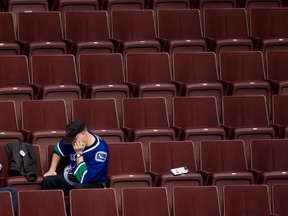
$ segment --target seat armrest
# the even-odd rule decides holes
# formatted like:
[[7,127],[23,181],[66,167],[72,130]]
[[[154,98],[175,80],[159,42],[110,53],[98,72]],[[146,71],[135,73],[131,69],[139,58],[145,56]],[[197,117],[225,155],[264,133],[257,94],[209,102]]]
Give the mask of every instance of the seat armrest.
[[18,130],[23,134],[23,138],[24,140],[22,141],[27,142],[32,144],[32,140],[31,142],[32,136],[32,131],[30,131],[23,129]]
[[262,174],[262,172],[258,170],[252,169],[247,170],[252,173],[254,177],[255,181],[255,183],[260,183]]
[[161,174],[153,171],[147,171],[146,173],[150,175],[152,179],[152,182],[153,186],[157,186],[157,185],[159,181],[160,176],[161,178]]
[[212,174],[213,173],[203,170],[198,170],[197,172],[203,176],[203,179],[204,185],[208,185],[210,181]]
[[132,135],[133,129],[131,128],[125,127],[121,127],[122,131],[123,131],[127,141],[129,141]]
[[87,95],[88,97],[89,90],[91,87],[92,86],[86,83],[78,83],[79,88],[80,87],[82,94],[82,98],[86,98]]

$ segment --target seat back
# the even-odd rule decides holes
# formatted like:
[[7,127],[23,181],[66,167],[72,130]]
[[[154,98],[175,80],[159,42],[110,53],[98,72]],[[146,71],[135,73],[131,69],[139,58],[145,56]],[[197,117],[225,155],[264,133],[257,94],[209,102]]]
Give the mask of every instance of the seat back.
[[224,215],[231,215],[238,216],[242,215],[255,216],[270,216],[271,214],[270,202],[267,185],[241,185],[237,186],[233,185],[234,186],[224,186]]
[[226,81],[230,82],[245,81],[262,80],[262,81],[266,78],[264,68],[262,52],[258,51],[252,51],[246,52],[240,51],[242,52],[222,52],[219,59],[220,69],[219,71],[220,75],[220,79]]
[[273,95],[272,104],[272,120],[274,124],[284,126],[284,127],[288,126],[288,116],[286,113],[288,106],[288,95]]
[[110,98],[105,98],[107,99],[83,99],[73,100],[72,105],[73,103],[72,111],[73,109],[72,115],[74,120],[75,120],[79,119],[83,121],[87,127],[88,128],[92,130],[99,129],[118,129],[120,128],[116,108],[115,100]]
[[[219,201],[218,200],[218,192],[216,186],[196,186],[190,187],[184,186],[186,187],[175,187],[173,191],[173,216],[181,216],[186,215],[189,211],[192,215],[203,216],[221,216]],[[198,205],[192,205],[192,203],[197,204]]]
[[84,215],[91,215],[92,212],[97,212],[97,216],[117,216],[119,215],[116,203],[116,199],[115,190],[111,188],[108,188],[104,189],[87,189],[79,190],[73,189],[71,190],[69,195],[70,199],[70,212],[71,216]]
[[18,39],[22,41],[29,42],[58,42],[63,40],[63,33],[60,16],[60,11],[46,11],[44,12],[19,12],[18,17],[18,23],[17,27],[18,31]]
[[187,84],[200,83],[210,83],[217,82],[219,78],[218,73],[216,60],[216,56],[214,52],[194,52],[192,53],[175,53],[172,60],[173,66],[173,80],[178,82]]
[[217,108],[216,101],[215,97],[205,96],[203,97],[197,96],[189,97],[173,97],[173,125],[179,127],[187,129],[188,128],[205,127],[203,128],[210,127],[219,127],[220,123]]
[[251,140],[251,168],[263,172],[287,171],[288,169],[288,160],[286,156],[286,155],[288,151],[288,139],[265,139],[263,140]]
[[[9,100],[5,101],[0,101],[0,130],[2,134],[0,143],[3,144],[7,143],[8,139],[7,141],[5,134],[7,134],[7,138],[13,138],[13,135],[11,133],[12,137],[9,137],[9,133],[12,132],[16,132],[16,133],[20,132],[19,130],[18,119],[16,115],[16,111],[15,102]],[[15,136],[14,138],[24,139],[23,138],[23,136]],[[8,135],[7,133],[8,131]]]
[[233,128],[250,127],[261,126],[266,127],[269,125],[267,108],[266,101],[264,96],[223,96],[223,124],[230,126]]
[[185,40],[189,39],[202,38],[202,28],[200,20],[200,14],[199,10],[195,9],[178,9],[176,10],[159,10],[157,18],[157,30],[159,38],[164,38],[170,40]]
[[149,151],[150,171],[162,174],[170,174],[172,168],[176,168],[185,166],[188,170],[192,173],[197,171],[196,162],[194,154],[193,143],[190,141],[167,141],[163,142],[159,141],[157,142],[153,141],[155,142],[150,142],[149,147]]
[[154,14],[152,10],[138,10],[124,11],[112,11],[111,16],[111,35],[113,39],[117,39],[123,41],[132,41],[153,40],[156,38],[156,33],[154,21]]
[[146,169],[144,161],[143,148],[141,143],[139,142],[123,142],[121,143],[115,143],[109,144],[110,159],[109,162],[109,175],[118,175],[135,174],[144,174],[146,171]]
[[110,32],[108,22],[108,15],[106,11],[67,11],[64,16],[65,18],[64,27],[65,39],[67,39],[76,42],[82,42],[87,41],[91,42],[93,41],[97,42],[98,41],[108,41],[110,37]]
[[160,84],[171,83],[172,78],[169,55],[166,53],[133,53],[127,54],[126,65],[126,80],[129,82],[134,83],[138,85],[151,84]]
[[245,154],[244,143],[242,140],[226,140],[212,141],[202,141],[200,145],[200,169],[209,172],[213,173],[238,172],[245,172],[248,170],[248,166],[246,160]]
[[72,120],[80,120],[84,122],[88,128],[96,133],[103,138],[107,142],[124,141],[124,134],[120,127],[118,115],[116,108],[116,101],[111,98],[105,98],[101,99],[78,99],[72,101]]
[[[67,124],[68,124],[65,101],[61,100],[33,100],[29,101],[22,101],[22,121],[23,129],[29,131],[33,132],[38,131],[50,131],[65,130]],[[42,123],[45,122],[45,124]]]
[[64,195],[63,191],[59,190],[30,190],[28,191],[20,191],[18,195],[19,208],[19,215],[40,215],[47,216],[51,215],[60,216],[67,216],[65,206]]
[[0,197],[1,201],[0,204],[0,208],[1,214],[5,215],[6,216],[14,216],[13,206],[12,201],[12,196],[10,192],[8,191],[4,191],[0,190]]
[[263,39],[280,38],[287,38],[288,36],[288,8],[282,7],[278,7],[280,8],[255,8],[251,9],[250,14],[250,36]]
[[32,76],[31,79],[32,83],[38,85],[42,86],[49,85],[76,85],[77,81],[77,76],[76,69],[75,60],[73,55],[34,55],[31,59],[31,72]]
[[161,187],[149,187],[145,188],[124,188],[122,194],[122,216],[135,216],[136,212],[141,215],[150,216],[157,215],[166,216],[170,216],[170,215],[167,198],[167,193],[165,188]]
[[[123,126],[129,128],[135,129],[146,128],[169,128],[169,122],[166,105],[165,98],[153,97],[146,98],[124,98],[122,106],[123,106]],[[157,106],[157,112],[154,111]]]
[[288,207],[285,201],[288,197],[288,185],[277,185],[277,184],[272,186],[272,204],[273,214],[278,215],[287,215],[288,213]]
[[0,34],[0,42],[3,43],[13,43],[16,41],[16,37],[13,18],[13,13],[10,12],[0,13],[0,27],[1,29],[5,29],[5,31],[1,31]]
[[[41,147],[41,155],[43,166],[43,170],[47,171],[46,170],[46,146],[50,144],[54,144],[58,142],[61,137],[65,135],[65,129],[68,121],[65,102],[62,100],[35,100],[31,101],[23,101],[22,106],[22,120],[23,130],[27,131],[29,142],[40,145]],[[45,122],[45,124],[42,123]]]
[[267,52],[266,56],[267,60],[266,68],[267,70],[267,79],[272,80],[278,82],[283,81],[287,81],[288,79],[288,75],[286,72],[288,69],[288,65],[284,63],[287,61],[288,57],[288,51],[282,50],[274,50],[276,51],[271,51]]
[[216,39],[228,39],[228,38],[232,39],[248,38],[248,27],[246,15],[246,12],[244,8],[209,8],[204,10],[203,15],[203,27],[204,33],[203,31],[204,36],[209,38]]
[[30,80],[30,74],[28,66],[28,61],[26,56],[22,55],[16,56],[0,56],[0,88],[5,88],[5,91],[1,94],[0,98],[7,100],[13,100],[15,103],[16,112],[18,121],[19,127],[21,127],[21,118],[20,105],[22,100],[30,100],[34,98],[33,89],[29,86]]
[[124,84],[124,72],[122,55],[118,53],[114,53],[112,54],[104,54],[82,55],[79,56],[79,71],[79,82],[91,85],[91,86],[96,85],[107,85]]

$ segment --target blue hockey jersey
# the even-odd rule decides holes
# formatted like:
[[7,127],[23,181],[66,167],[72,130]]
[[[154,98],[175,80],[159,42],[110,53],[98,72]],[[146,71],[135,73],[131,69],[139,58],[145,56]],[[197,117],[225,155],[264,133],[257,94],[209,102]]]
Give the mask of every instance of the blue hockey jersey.
[[83,155],[84,161],[77,165],[76,163],[75,152],[72,145],[63,143],[63,139],[58,142],[54,149],[54,153],[58,154],[61,158],[69,155],[70,159],[69,163],[65,169],[67,173],[69,178],[67,180],[64,172],[64,177],[69,184],[73,184],[73,180],[78,183],[89,184],[101,183],[107,181],[108,177],[108,172],[109,152],[108,145],[103,139],[92,132],[87,131],[95,137],[95,142],[91,146],[84,148]]

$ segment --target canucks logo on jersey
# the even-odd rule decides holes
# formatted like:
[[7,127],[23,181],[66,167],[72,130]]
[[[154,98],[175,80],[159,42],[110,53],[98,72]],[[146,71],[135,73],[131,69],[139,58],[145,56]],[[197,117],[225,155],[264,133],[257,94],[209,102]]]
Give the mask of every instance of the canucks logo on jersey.
[[105,161],[107,157],[107,153],[103,151],[98,151],[95,156],[95,160],[99,162],[105,162]]

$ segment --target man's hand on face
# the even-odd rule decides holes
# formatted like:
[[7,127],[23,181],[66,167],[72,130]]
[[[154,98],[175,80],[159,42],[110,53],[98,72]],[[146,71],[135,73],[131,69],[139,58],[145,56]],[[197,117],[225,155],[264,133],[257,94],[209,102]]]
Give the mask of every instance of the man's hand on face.
[[85,146],[85,142],[80,140],[81,141],[75,141],[73,144],[73,146],[75,153],[81,153],[79,154],[83,153]]

